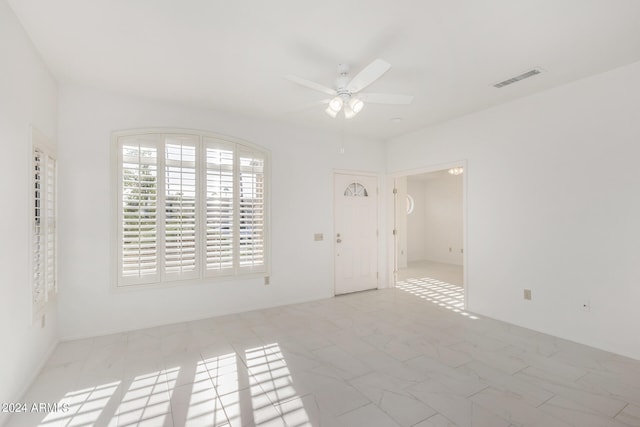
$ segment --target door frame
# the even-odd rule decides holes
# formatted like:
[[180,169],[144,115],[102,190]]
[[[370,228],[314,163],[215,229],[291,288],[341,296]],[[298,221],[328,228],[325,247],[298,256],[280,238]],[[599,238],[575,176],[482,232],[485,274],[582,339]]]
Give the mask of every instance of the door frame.
[[336,221],[336,207],[335,202],[336,198],[335,189],[335,176],[339,174],[342,175],[351,175],[355,177],[359,177],[364,176],[376,179],[376,211],[377,225],[376,248],[376,261],[378,273],[377,284],[377,289],[381,289],[381,285],[384,281],[384,272],[381,268],[384,264],[380,261],[384,259],[381,248],[380,230],[382,229],[381,202],[381,177],[379,173],[354,170],[334,169],[331,174],[331,185],[332,225],[331,243],[332,247],[332,288],[333,296],[336,297],[336,248],[334,238],[335,240],[337,232]]
[[386,177],[386,184],[388,188],[386,200],[386,205],[388,208],[388,217],[387,227],[389,238],[387,244],[388,287],[395,287],[397,280],[397,237],[393,232],[397,229],[396,212],[397,197],[393,192],[397,178],[405,177],[444,170],[461,165],[464,169],[462,180],[463,189],[462,190],[462,211],[463,257],[463,278],[464,300],[464,309],[468,309],[469,305],[469,280],[468,267],[469,263],[468,228],[467,216],[468,206],[467,187],[468,189],[469,169],[467,159],[463,159],[458,161],[436,164],[419,168],[396,172]]

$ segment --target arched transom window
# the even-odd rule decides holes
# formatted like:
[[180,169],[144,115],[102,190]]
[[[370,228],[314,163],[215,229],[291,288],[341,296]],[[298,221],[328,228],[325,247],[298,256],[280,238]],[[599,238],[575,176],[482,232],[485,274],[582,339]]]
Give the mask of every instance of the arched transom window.
[[368,197],[368,193],[366,188],[361,184],[357,182],[352,182],[354,183],[349,184],[345,190],[344,195],[344,196],[351,197]]

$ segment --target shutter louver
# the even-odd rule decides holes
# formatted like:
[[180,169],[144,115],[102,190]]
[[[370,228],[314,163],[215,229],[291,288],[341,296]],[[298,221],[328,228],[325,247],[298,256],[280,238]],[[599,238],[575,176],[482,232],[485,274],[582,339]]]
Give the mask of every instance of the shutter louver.
[[257,153],[251,152],[241,152],[239,159],[239,252],[239,269],[247,271],[263,271],[265,264],[265,227],[264,158]]
[[121,205],[121,275],[128,284],[143,283],[156,280],[158,269],[157,218],[158,214],[157,203],[158,181],[157,148],[151,144],[144,145],[134,139],[122,145]]
[[171,137],[165,141],[165,186],[164,190],[165,216],[165,232],[164,263],[166,277],[172,279],[183,279],[197,277],[196,261],[197,257],[196,246],[197,242],[196,231],[196,196],[197,192],[196,183],[196,141],[186,138]]
[[206,270],[208,275],[222,274],[232,271],[234,266],[233,260],[234,246],[234,156],[233,147],[207,140],[206,146]]

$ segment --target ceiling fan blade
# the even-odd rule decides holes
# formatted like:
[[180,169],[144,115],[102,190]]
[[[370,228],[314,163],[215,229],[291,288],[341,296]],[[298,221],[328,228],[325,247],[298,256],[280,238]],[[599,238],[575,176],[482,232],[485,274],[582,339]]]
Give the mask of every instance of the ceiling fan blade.
[[334,90],[322,85],[302,78],[292,75],[286,75],[285,78],[290,81],[297,84],[335,97],[338,93]]
[[329,103],[332,99],[325,99],[317,101],[316,101],[304,104],[299,106],[294,109],[286,111],[286,113],[296,113],[300,112],[317,107],[321,105],[325,105]]
[[347,84],[346,89],[351,92],[355,93],[360,91],[368,86],[387,72],[391,67],[391,65],[382,59],[376,59],[361,71]]
[[410,95],[392,94],[376,93],[362,93],[358,95],[358,98],[368,103],[386,104],[403,105],[412,103],[414,97]]

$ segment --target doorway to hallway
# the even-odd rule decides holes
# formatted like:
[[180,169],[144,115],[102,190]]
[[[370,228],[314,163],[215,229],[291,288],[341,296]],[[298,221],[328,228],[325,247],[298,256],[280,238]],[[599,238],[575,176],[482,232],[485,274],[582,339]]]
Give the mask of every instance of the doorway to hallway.
[[462,310],[466,307],[465,258],[465,186],[464,165],[460,164],[441,169],[433,170],[396,177],[394,184],[395,191],[394,240],[395,255],[394,262],[394,283],[396,287],[422,295],[427,295],[435,303],[449,305],[451,309]]

